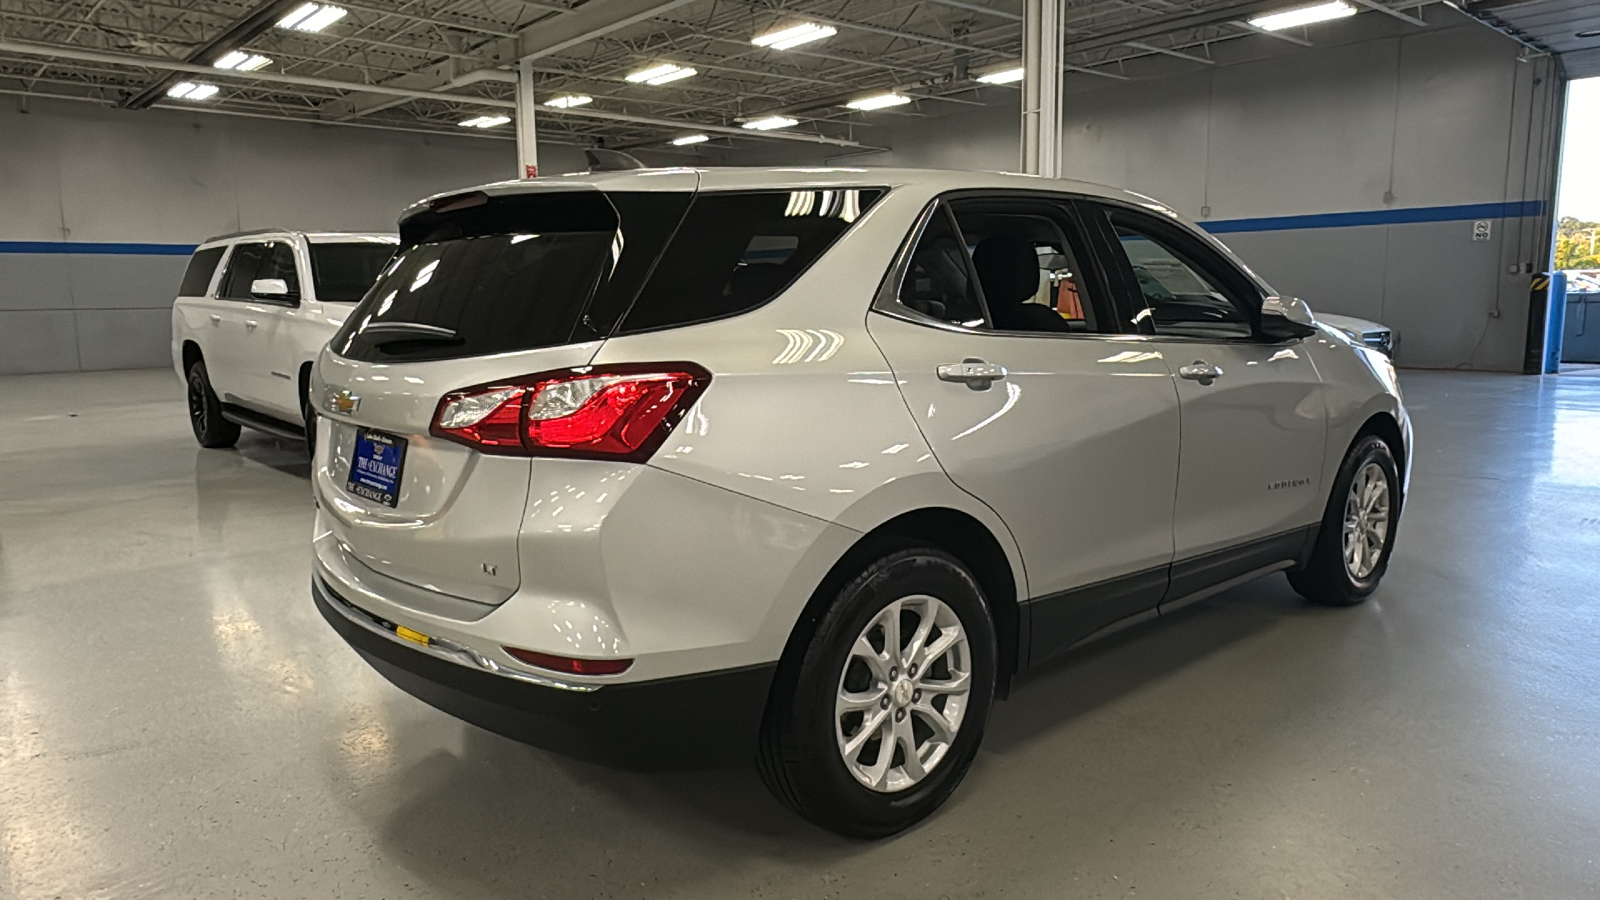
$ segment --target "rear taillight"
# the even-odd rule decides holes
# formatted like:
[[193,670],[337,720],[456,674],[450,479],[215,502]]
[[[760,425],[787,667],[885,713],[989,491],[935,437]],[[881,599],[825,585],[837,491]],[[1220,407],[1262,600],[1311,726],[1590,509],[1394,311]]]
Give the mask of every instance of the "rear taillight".
[[543,373],[453,391],[440,399],[429,433],[492,454],[607,459],[643,462],[649,458],[708,385],[712,376],[699,366],[685,362],[584,368]]

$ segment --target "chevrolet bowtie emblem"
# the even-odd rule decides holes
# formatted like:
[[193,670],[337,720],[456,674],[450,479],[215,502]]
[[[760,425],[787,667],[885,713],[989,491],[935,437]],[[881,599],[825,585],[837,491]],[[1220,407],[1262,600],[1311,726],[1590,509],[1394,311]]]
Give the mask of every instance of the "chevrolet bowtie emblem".
[[331,407],[332,412],[344,415],[350,415],[358,409],[360,404],[360,397],[347,390],[344,390],[335,395],[332,400]]

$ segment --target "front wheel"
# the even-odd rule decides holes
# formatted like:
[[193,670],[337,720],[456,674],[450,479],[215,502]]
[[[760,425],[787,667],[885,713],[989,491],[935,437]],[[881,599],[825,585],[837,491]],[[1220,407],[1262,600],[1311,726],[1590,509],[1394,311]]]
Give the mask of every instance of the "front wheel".
[[760,761],[763,778],[778,797],[819,826],[852,837],[877,838],[900,832],[933,812],[954,792],[976,755],[993,697],[997,663],[996,637],[988,605],[974,578],[958,560],[936,549],[899,550],[875,562],[842,589],[805,646],[795,647],[780,667],[763,724]]
[[1305,569],[1288,573],[1293,588],[1309,601],[1326,605],[1343,606],[1358,604],[1374,591],[1387,569],[1395,539],[1401,495],[1399,471],[1389,446],[1382,438],[1369,434],[1356,442],[1339,470],[1310,560]]
[[186,389],[187,404],[192,428],[196,439],[203,448],[224,448],[233,446],[239,438],[241,429],[239,425],[226,419],[222,415],[220,402],[210,384],[204,360],[197,360],[189,367]]

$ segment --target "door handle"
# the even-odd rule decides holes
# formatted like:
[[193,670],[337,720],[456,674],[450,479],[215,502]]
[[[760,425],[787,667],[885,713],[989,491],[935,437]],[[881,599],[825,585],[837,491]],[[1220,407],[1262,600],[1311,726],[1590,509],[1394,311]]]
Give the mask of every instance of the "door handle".
[[937,376],[941,381],[964,383],[972,390],[987,390],[994,381],[1006,379],[1007,371],[1004,366],[987,362],[979,358],[965,358],[962,363],[940,365],[937,369]]
[[256,329],[259,323],[255,320],[245,320],[244,323],[247,329],[248,330],[252,331]]
[[213,325],[219,325],[222,319],[220,315],[216,314],[212,314],[208,316],[210,320]]
[[1192,364],[1180,366],[1178,372],[1179,376],[1184,379],[1196,381],[1203,385],[1211,385],[1216,378],[1223,376],[1223,371],[1220,367],[1209,364],[1201,360],[1197,360]]

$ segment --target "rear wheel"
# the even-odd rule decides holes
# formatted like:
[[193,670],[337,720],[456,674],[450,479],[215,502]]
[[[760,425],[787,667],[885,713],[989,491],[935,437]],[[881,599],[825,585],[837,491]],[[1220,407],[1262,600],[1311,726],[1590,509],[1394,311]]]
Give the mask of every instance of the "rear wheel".
[[196,439],[203,448],[224,448],[234,446],[240,435],[240,425],[223,418],[220,402],[211,387],[203,360],[196,360],[189,368],[186,388],[187,404],[192,428]]
[[993,697],[998,657],[990,609],[972,576],[958,560],[940,551],[921,548],[892,553],[873,563],[842,589],[805,646],[794,648],[780,668],[763,725],[760,760],[763,777],[777,796],[817,825],[845,835],[872,838],[886,836],[907,828],[936,810],[957,787],[976,755]]
[[1358,440],[1348,453],[1336,479],[1309,564],[1302,570],[1289,573],[1290,582],[1298,593],[1315,603],[1340,606],[1358,604],[1374,591],[1386,571],[1394,543],[1399,510],[1400,488],[1399,471],[1389,446],[1380,438],[1371,434]]

